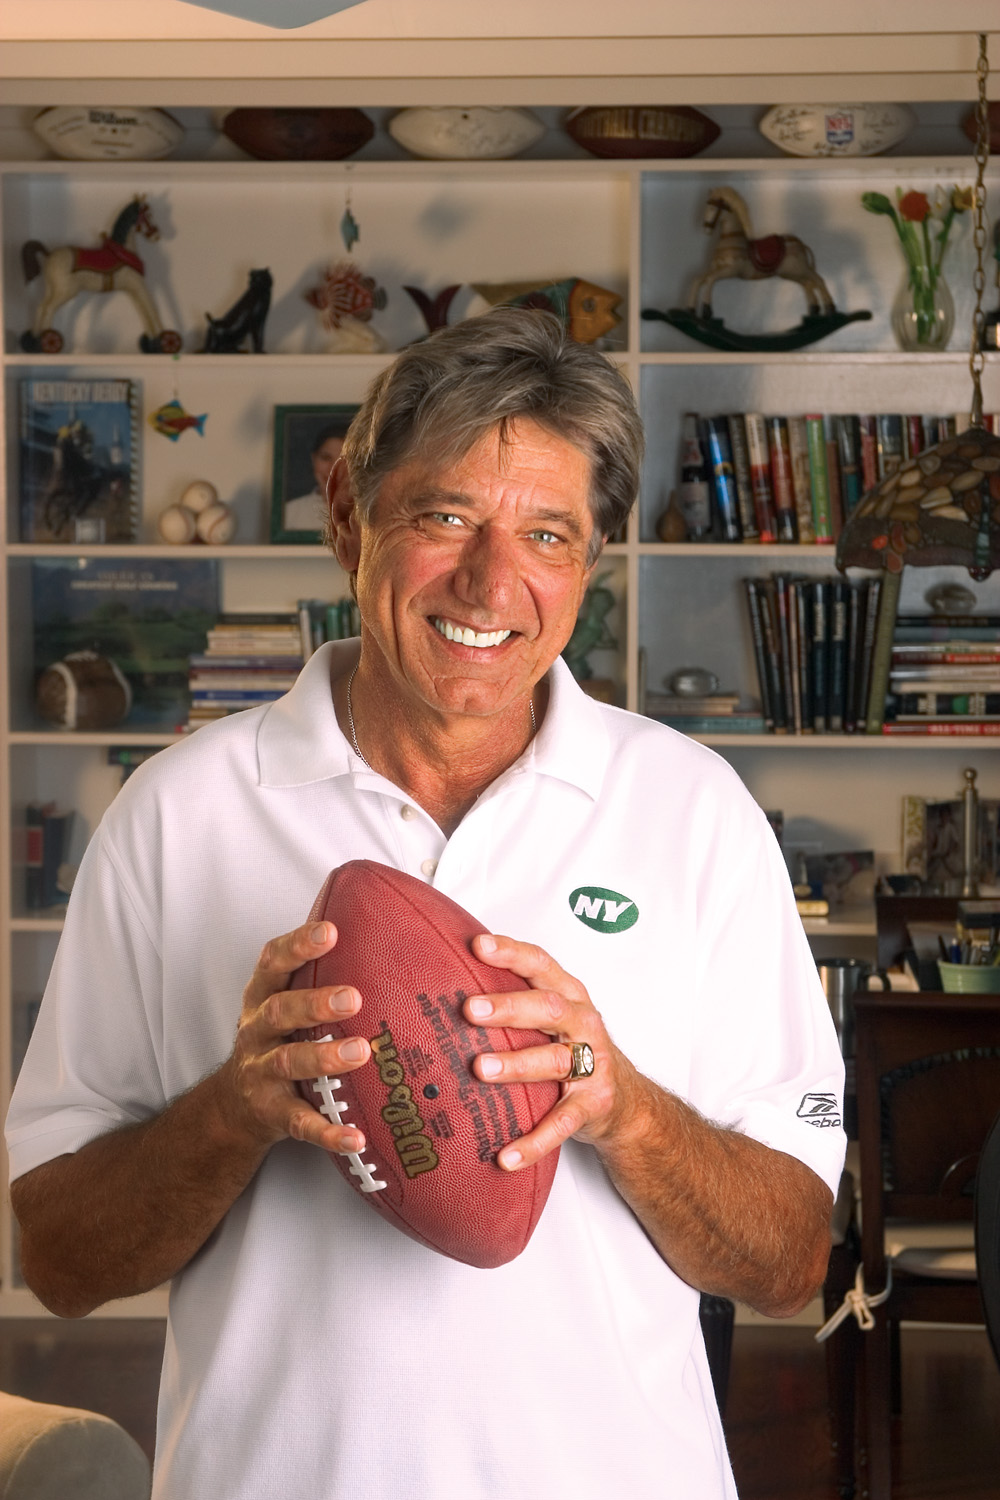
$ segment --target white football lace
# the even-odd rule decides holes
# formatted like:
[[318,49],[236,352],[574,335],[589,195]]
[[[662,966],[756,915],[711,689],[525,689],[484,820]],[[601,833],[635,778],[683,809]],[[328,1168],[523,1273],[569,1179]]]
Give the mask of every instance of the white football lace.
[[[341,1119],[349,1107],[347,1102],[336,1098],[335,1091],[341,1087],[341,1080],[324,1075],[312,1080],[312,1086],[323,1101],[319,1109],[333,1124],[351,1126],[351,1122]],[[386,1188],[386,1182],[377,1179],[375,1175],[377,1168],[372,1164],[363,1160],[361,1154],[356,1152],[340,1153],[346,1157],[350,1173],[359,1179],[359,1190],[364,1193],[372,1193]],[[323,1042],[334,1040],[332,1033],[318,1039]]]

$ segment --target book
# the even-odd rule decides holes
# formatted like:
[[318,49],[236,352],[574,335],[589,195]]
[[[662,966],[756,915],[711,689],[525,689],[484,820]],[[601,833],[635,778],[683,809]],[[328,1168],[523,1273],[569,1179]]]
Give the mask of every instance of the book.
[[25,900],[28,910],[43,910],[68,902],[72,872],[67,871],[66,864],[75,813],[71,810],[61,810],[55,802],[44,803],[30,802],[26,809],[27,843],[25,870]]
[[903,461],[904,451],[903,420],[901,416],[896,414],[878,414],[876,420],[878,480],[883,479],[900,467]]
[[95,544],[131,542],[137,535],[139,484],[139,383],[126,379],[41,379],[33,377],[20,381],[20,430],[19,487],[21,540],[26,542]]
[[789,731],[794,732],[801,727],[801,717],[797,726],[795,712],[795,699],[797,695],[797,686],[793,652],[793,631],[791,617],[793,605],[788,574],[778,573],[772,577],[778,633],[779,665],[785,724]]
[[785,697],[785,675],[783,667],[781,625],[775,579],[771,577],[759,580],[759,593],[768,665],[775,733],[787,733],[791,725],[790,706]]
[[880,733],[888,735],[914,735],[925,734],[946,736],[950,735],[993,736],[1000,734],[1000,719],[995,720],[972,718],[958,718],[944,719],[928,717],[920,720],[894,721],[885,721],[880,726]]
[[878,458],[877,420],[874,414],[857,416],[862,495],[877,485],[879,479]]
[[812,543],[816,540],[812,514],[812,496],[807,429],[804,416],[788,416],[787,421],[793,485],[795,500],[797,535],[800,543]]
[[133,701],[126,723],[130,729],[175,730],[182,726],[188,711],[188,664],[191,653],[205,651],[207,632],[215,620],[218,597],[218,574],[215,560],[162,560],[148,557],[134,563],[120,558],[64,557],[34,560],[31,567],[34,666],[36,674],[72,652],[91,649],[112,660],[131,684]]
[[835,419],[841,485],[842,507],[845,521],[849,518],[863,493],[858,431],[858,418],[850,415],[838,415]]
[[778,538],[774,496],[772,487],[770,455],[767,424],[763,415],[756,413],[745,413],[744,418],[754,509],[759,537],[761,543],[774,543]]
[[805,417],[809,451],[813,520],[815,536],[818,543],[832,543],[833,537],[828,478],[826,445],[822,415],[810,414]]
[[827,704],[827,725],[830,732],[843,732],[844,728],[848,650],[848,607],[850,588],[843,578],[834,578],[829,585],[829,647],[828,654],[829,674]]
[[739,523],[739,515],[727,421],[725,417],[714,417],[706,419],[706,433],[713,478],[713,487],[721,541],[737,542],[741,539]]
[[881,575],[877,617],[870,658],[866,720],[866,733],[878,733],[882,725],[889,688],[889,676],[892,641],[901,583],[901,572],[886,571]]
[[827,415],[823,419],[823,427],[827,466],[827,482],[832,535],[834,542],[838,539],[843,528],[844,512],[841,484],[838,438],[835,417]]
[[855,733],[858,726],[857,679],[860,668],[861,639],[863,631],[864,612],[867,584],[866,579],[848,584],[847,613],[847,645],[844,696],[844,732]]
[[703,735],[712,734],[764,734],[767,728],[764,718],[758,715],[706,716],[686,716],[650,715],[657,721],[683,733]]
[[774,731],[774,699],[772,685],[772,667],[764,625],[763,610],[759,588],[759,579],[745,578],[743,582],[751,625],[751,636],[758,679],[763,719],[768,730]]
[[[814,732],[825,733],[828,727],[827,713],[829,660],[828,649],[829,614],[829,583],[821,578],[810,583],[811,612],[809,616],[810,635],[809,646],[812,691],[809,712]],[[803,711],[804,718],[807,711],[804,704]]]
[[858,669],[853,709],[857,732],[867,731],[867,715],[871,667],[878,622],[878,613],[883,579],[878,575],[867,580],[865,584],[865,597],[858,656]]
[[788,425],[786,417],[773,415],[766,420],[773,499],[778,542],[795,543],[798,539],[797,515]]
[[813,681],[810,645],[811,633],[811,604],[808,580],[800,579],[793,583],[793,595],[795,607],[797,652],[796,664],[797,676],[798,723],[802,733],[810,735],[814,732],[810,707],[813,700]]
[[730,414],[727,418],[733,469],[742,539],[747,542],[761,541],[754,510],[752,481],[747,444],[745,420],[742,414]]
[[986,717],[1000,714],[1000,687],[995,691],[971,691],[961,692],[947,691],[901,692],[891,694],[887,712],[891,711],[892,717],[900,720],[931,717]]
[[669,714],[687,714],[721,716],[734,713],[740,705],[740,695],[736,693],[729,694],[723,693],[686,697],[674,694],[646,693],[646,715]]

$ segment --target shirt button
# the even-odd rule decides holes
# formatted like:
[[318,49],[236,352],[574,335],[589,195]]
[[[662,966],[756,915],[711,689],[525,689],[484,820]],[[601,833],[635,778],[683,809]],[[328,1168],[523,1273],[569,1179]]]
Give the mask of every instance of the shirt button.
[[421,866],[421,872],[428,878],[432,878],[436,872],[438,865],[438,861],[433,859],[426,859]]
[[417,811],[415,807],[408,804],[403,804],[400,810],[400,815],[405,820],[411,820],[417,816]]

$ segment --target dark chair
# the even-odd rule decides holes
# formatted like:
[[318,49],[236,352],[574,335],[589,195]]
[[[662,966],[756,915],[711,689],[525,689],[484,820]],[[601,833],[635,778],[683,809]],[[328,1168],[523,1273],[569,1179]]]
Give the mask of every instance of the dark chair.
[[[872,992],[856,996],[858,1132],[861,1167],[862,1259],[865,1290],[873,1299],[888,1287],[888,1297],[872,1310],[875,1326],[860,1337],[863,1370],[861,1442],[866,1454],[866,1492],[872,1500],[891,1500],[891,1413],[898,1405],[892,1349],[901,1321],[982,1324],[983,1317],[970,1236],[975,1175],[980,1152],[1000,1105],[1000,995],[963,995],[934,992]],[[925,1248],[903,1248],[902,1225],[934,1226]],[[967,1248],[935,1249],[932,1244],[955,1247],[964,1235]]]
[[988,1334],[998,1366],[1000,1366],[1000,1114],[998,1114],[980,1156],[974,1199],[975,1245],[978,1278]]
[[[909,930],[909,922],[938,923],[947,928],[958,918],[960,898],[952,896],[880,896],[876,897],[877,951],[877,966],[884,969],[902,966],[905,956],[912,946]],[[940,981],[936,974],[929,987],[936,988]]]

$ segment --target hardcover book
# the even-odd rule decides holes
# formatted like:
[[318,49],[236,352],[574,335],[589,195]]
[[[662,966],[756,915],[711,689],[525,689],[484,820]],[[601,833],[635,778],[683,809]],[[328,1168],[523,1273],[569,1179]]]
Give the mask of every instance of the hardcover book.
[[138,514],[139,382],[124,379],[29,379],[20,383],[20,532],[23,542],[120,543],[135,540]]
[[206,632],[216,619],[218,600],[217,564],[213,560],[183,561],[144,559],[135,563],[112,558],[69,558],[36,560],[32,565],[35,674],[73,652],[93,650],[113,661],[131,684],[133,701],[126,723],[129,729],[176,731],[187,718],[189,656],[205,650]]

